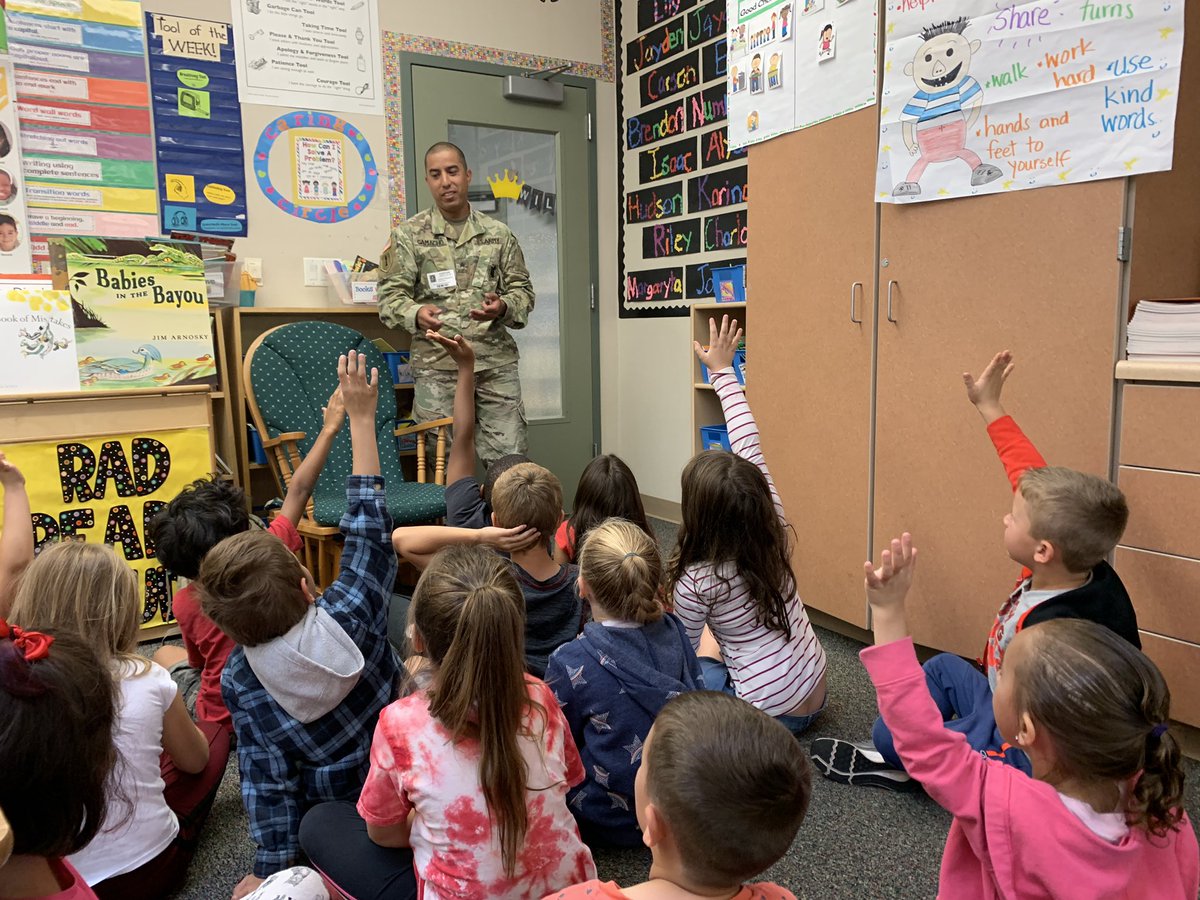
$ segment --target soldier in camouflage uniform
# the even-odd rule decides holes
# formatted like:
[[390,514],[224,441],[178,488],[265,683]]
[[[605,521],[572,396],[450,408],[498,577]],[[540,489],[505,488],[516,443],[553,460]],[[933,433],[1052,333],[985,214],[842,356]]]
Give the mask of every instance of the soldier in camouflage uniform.
[[415,382],[413,417],[419,422],[452,415],[457,366],[442,347],[424,337],[427,330],[466,335],[476,349],[477,451],[485,466],[504,455],[527,452],[526,420],[518,375],[518,348],[508,329],[525,327],[535,299],[523,254],[514,234],[502,223],[472,209],[466,196],[472,176],[461,149],[447,142],[433,145],[425,154],[426,180],[435,200],[435,208],[419,212],[396,229],[383,258],[379,292],[380,319],[390,327],[401,327],[412,333],[412,365]]

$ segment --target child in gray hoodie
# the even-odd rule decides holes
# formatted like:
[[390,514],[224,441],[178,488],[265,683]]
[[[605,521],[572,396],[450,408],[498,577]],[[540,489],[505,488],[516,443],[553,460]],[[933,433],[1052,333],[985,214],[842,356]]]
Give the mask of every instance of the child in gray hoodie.
[[634,780],[641,761],[642,745],[661,707],[677,694],[704,688],[699,663],[682,624],[672,615],[665,613],[662,601],[662,564],[658,546],[640,527],[622,519],[609,519],[589,532],[579,554],[578,594],[590,603],[593,619],[577,639],[559,647],[550,657],[546,678],[568,722],[586,771],[586,780],[569,793],[568,802],[586,842],[593,845],[642,846],[634,801]]
[[347,511],[340,525],[345,538],[339,578],[322,596],[316,597],[311,575],[275,536],[263,531],[246,532],[224,539],[205,555],[199,574],[201,604],[206,615],[240,645],[231,652],[222,676],[222,696],[231,713],[237,740],[243,797],[257,849],[253,871],[239,883],[235,896],[253,890],[268,876],[294,864],[300,854],[298,831],[303,812],[320,801],[357,799],[369,768],[370,741],[380,711],[395,698],[399,665],[387,640],[388,607],[397,567],[379,462],[375,423],[377,371],[367,378],[366,359],[353,351],[339,360],[339,381],[350,426],[354,472],[347,481]]

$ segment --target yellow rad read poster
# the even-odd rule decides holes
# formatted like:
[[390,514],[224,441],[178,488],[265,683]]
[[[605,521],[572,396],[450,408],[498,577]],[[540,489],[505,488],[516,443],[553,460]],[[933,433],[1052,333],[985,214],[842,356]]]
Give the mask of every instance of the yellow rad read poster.
[[69,288],[73,304],[80,387],[85,391],[159,388],[168,386],[217,384],[203,262],[198,244],[160,240],[138,241],[87,237],[49,239],[52,270],[57,284]]
[[[155,547],[147,534],[147,524],[187,484],[208,474],[213,466],[208,428],[190,428],[70,439],[58,441],[0,444],[0,450],[23,471],[30,499],[32,527],[37,550],[56,540],[81,540],[111,544],[136,572],[143,592],[142,627],[157,625],[173,620],[168,572],[157,563]],[[0,520],[0,528],[12,527]]]

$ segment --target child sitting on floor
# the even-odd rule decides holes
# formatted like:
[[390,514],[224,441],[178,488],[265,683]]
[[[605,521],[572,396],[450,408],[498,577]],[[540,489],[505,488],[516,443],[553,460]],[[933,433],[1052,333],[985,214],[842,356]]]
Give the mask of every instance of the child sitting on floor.
[[52,631],[66,629],[89,636],[120,691],[115,740],[121,763],[117,768],[105,825],[90,843],[72,855],[70,861],[102,900],[149,900],[166,896],[181,886],[224,772],[229,751],[229,733],[214,723],[195,724],[188,715],[177,688],[165,670],[136,652],[142,602],[136,574],[111,547],[96,543],[68,542],[47,547],[26,570],[12,606],[9,622],[23,627]]
[[592,528],[610,518],[624,519],[639,527],[653,541],[655,536],[648,522],[636,478],[623,460],[613,454],[605,454],[591,459],[581,475],[576,489],[572,514],[561,523],[555,534],[555,560],[561,563],[576,562],[578,549]]
[[[1006,647],[1021,629],[1055,618],[1086,618],[1108,627],[1135,647],[1141,648],[1135,612],[1122,581],[1105,559],[1121,537],[1129,514],[1123,493],[1104,478],[1059,467],[1047,467],[1044,459],[1003,408],[1000,401],[1003,385],[1013,370],[1012,355],[1006,351],[996,355],[978,379],[963,372],[967,395],[982,416],[1014,490],[1011,513],[1004,517],[1004,543],[1011,558],[1023,567],[1017,586],[998,613],[988,638],[983,663],[986,674],[955,654],[938,654],[924,665],[927,684],[950,729],[964,734],[972,748],[1030,773],[1030,761],[1022,749],[1006,741],[1000,733],[992,710],[992,695]],[[905,791],[917,789],[917,784],[904,772],[883,718],[876,721],[870,747],[835,738],[819,738],[812,743],[813,760],[819,773],[836,782]]]
[[595,874],[591,853],[581,840],[565,801],[568,788],[583,781],[583,769],[559,707],[545,684],[523,672],[524,603],[510,566],[495,554],[478,547],[454,546],[435,554],[415,589],[412,608],[414,650],[426,654],[430,667],[425,687],[389,706],[380,716],[371,751],[371,770],[355,811],[349,804],[327,804],[314,808],[304,821],[302,844],[315,865],[342,891],[352,897],[425,898],[535,898]]
[[663,707],[640,750],[641,762],[635,785],[635,804],[644,842],[653,858],[648,881],[623,890],[612,882],[591,881],[545,895],[544,900],[574,900],[587,897],[653,900],[683,900],[721,897],[731,900],[795,900],[794,894],[772,883],[744,883],[779,860],[788,851],[805,816],[811,795],[811,772],[798,743],[785,727],[745,702],[723,693],[699,691],[676,696]]
[[962,735],[945,728],[908,634],[904,603],[917,557],[909,534],[904,534],[881,553],[881,566],[864,565],[876,645],[859,654],[877,690],[879,707],[905,769],[954,817],[942,861],[938,896],[959,898],[1050,897],[1194,898],[1200,885],[1200,847],[1181,802],[1184,778],[1178,744],[1169,729],[1169,692],[1157,668],[1142,653],[1107,627],[1078,618],[1054,618],[1020,631],[1008,645],[992,699],[995,719],[1003,737],[1027,753],[1034,777],[977,752]]
[[346,540],[338,580],[317,598],[310,574],[277,538],[263,532],[246,532],[226,538],[206,553],[200,570],[199,591],[203,612],[238,645],[229,656],[222,678],[223,698],[231,713],[237,738],[243,797],[257,849],[253,872],[240,882],[237,895],[255,888],[268,876],[293,864],[300,853],[298,833],[303,811],[319,801],[356,798],[368,768],[370,735],[380,710],[394,698],[399,666],[387,639],[388,607],[397,564],[389,542],[391,527],[379,462],[375,425],[378,374],[374,369],[368,382],[366,359],[353,351],[339,360],[339,383],[351,430],[352,473],[347,482],[347,511],[340,525]]
[[710,380],[723,406],[732,451],[707,451],[696,455],[685,467],[682,477],[682,522],[668,577],[675,610],[698,652],[707,688],[734,694],[776,718],[796,735],[804,731],[826,707],[825,654],[796,590],[788,527],[784,512],[761,450],[756,423],[731,364],[743,331],[725,315],[719,328],[711,318],[709,349],[693,344],[697,356],[708,367]]
[[[250,530],[250,523],[244,491],[231,482],[216,478],[197,480],[183,490],[149,524],[148,537],[155,544],[158,561],[174,574],[195,581],[206,553],[224,538]],[[174,592],[173,608],[184,646],[164,646],[155,653],[154,660],[167,669],[179,687],[189,711],[197,720],[217,722],[231,731],[233,722],[221,696],[221,674],[235,642],[203,614],[195,586],[190,584]],[[323,428],[291,480],[280,512],[266,529],[281,540],[290,552],[298,552],[303,544],[296,529],[346,415],[340,391],[335,391],[325,408]]]
[[511,553],[510,565],[524,596],[526,605],[525,650],[527,671],[542,678],[551,652],[580,633],[583,606],[576,589],[577,565],[560,565],[550,556],[549,542],[562,517],[561,483],[551,472],[533,463],[521,463],[507,470],[496,483],[493,493],[493,528],[479,530],[441,526],[417,526],[396,528],[392,544],[400,555],[419,569],[424,569],[434,553],[446,546],[461,544],[487,544]]
[[641,747],[661,707],[676,694],[704,688],[700,667],[685,630],[673,615],[664,615],[660,593],[662,565],[657,543],[635,524],[614,517],[591,529],[580,555],[579,593],[591,607],[592,618],[578,639],[562,645],[551,655],[546,677],[567,720],[584,765],[587,778],[567,798],[587,843],[639,847],[642,841],[634,798],[634,780],[638,768],[637,749]]

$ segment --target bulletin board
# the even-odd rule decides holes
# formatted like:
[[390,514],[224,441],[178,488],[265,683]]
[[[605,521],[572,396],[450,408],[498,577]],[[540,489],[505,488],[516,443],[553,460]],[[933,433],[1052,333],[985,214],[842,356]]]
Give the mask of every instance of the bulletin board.
[[162,234],[175,230],[243,238],[248,234],[247,205],[241,120],[232,30],[229,24],[146,12],[146,35],[149,52],[150,83],[155,132]]
[[[104,398],[31,402],[11,401],[0,403],[0,410],[15,425],[0,444],[0,448],[25,474],[30,499],[35,547],[64,538],[112,544],[138,575],[143,601],[141,620],[144,629],[171,622],[171,583],[166,569],[157,563],[155,547],[147,534],[146,524],[188,483],[213,471],[208,393],[186,390],[151,398],[114,395]],[[112,432],[113,422],[142,423],[146,429]]]
[[[11,57],[15,65],[25,176],[25,202],[33,235],[93,235],[140,238],[158,232],[158,210],[140,2],[136,0],[107,0],[103,3],[66,3],[55,0],[8,0],[7,23]],[[45,245],[34,241],[34,260],[44,259]]]
[[745,262],[748,237],[747,203],[749,198],[745,149],[732,149],[727,136],[726,0],[622,0],[617,7],[619,194],[621,222],[618,229],[621,276],[619,311],[621,317],[687,316],[691,303],[713,300],[713,268]]

